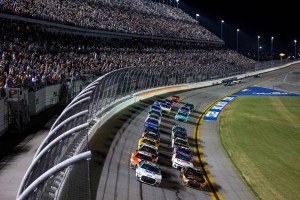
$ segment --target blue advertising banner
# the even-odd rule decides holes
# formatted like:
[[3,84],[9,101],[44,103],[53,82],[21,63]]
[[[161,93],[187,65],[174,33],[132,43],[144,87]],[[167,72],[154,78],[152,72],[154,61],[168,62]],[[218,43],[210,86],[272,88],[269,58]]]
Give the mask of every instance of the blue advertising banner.
[[219,101],[209,109],[209,110],[206,114],[203,119],[207,121],[217,121],[217,119],[221,111],[227,104],[233,100],[236,96],[230,96],[226,97]]
[[280,91],[267,88],[259,87],[257,87],[253,86],[255,87],[250,87],[242,90],[230,96],[226,97],[219,101],[209,109],[209,110],[206,114],[203,119],[207,121],[217,121],[219,115],[223,108],[230,102],[235,98],[238,96],[300,96],[300,94],[297,94]]
[[271,89],[267,88],[259,87],[251,87],[244,89],[232,95],[239,96],[300,96],[299,94],[290,93],[276,90]]

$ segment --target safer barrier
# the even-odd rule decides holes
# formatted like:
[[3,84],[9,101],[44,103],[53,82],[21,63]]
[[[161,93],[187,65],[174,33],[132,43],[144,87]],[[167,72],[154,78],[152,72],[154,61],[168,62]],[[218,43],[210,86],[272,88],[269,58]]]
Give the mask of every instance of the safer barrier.
[[[79,156],[88,151],[88,142],[98,128],[117,112],[135,102],[149,97],[158,94],[174,91],[190,89],[209,86],[219,84],[226,78],[237,77],[237,79],[244,78],[248,76],[273,70],[288,66],[292,63],[278,67],[241,75],[242,71],[225,74],[214,74],[214,76],[209,76],[206,74],[199,74],[198,67],[193,67],[186,69],[174,69],[171,67],[162,69],[158,68],[149,68],[145,67],[120,69],[109,73],[99,78],[88,86],[74,98],[72,102],[68,105],[54,123],[48,135],[38,149],[31,164],[23,178],[22,182],[19,189],[17,199],[72,199],[72,197],[80,197],[82,199],[90,199],[90,190],[88,169],[89,163],[88,158],[91,158],[91,154],[83,154],[86,156]],[[85,163],[81,165],[77,164],[78,162]]]

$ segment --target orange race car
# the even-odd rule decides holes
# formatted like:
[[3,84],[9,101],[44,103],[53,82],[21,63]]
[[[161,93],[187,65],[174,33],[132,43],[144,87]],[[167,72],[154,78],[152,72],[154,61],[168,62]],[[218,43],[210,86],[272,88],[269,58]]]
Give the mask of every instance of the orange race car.
[[179,96],[175,95],[174,95],[170,97],[171,100],[175,102],[179,102],[181,99]]
[[151,162],[156,163],[154,157],[150,153],[143,151],[137,150],[133,152],[132,153],[131,155],[130,166],[132,169],[136,169],[136,165],[142,160],[150,161]]

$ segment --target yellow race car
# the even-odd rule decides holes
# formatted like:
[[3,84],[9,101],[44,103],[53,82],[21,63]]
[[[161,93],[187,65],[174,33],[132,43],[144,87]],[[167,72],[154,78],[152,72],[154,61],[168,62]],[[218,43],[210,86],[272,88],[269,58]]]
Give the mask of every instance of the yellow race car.
[[142,144],[146,143],[147,144],[154,146],[158,148],[159,146],[159,141],[149,138],[145,137],[141,138],[140,138],[138,142],[138,147],[139,149],[141,145],[142,147]]
[[200,169],[192,167],[184,167],[181,169],[180,176],[182,180],[182,183],[186,186],[197,189],[202,190],[204,190],[206,187],[206,182]]

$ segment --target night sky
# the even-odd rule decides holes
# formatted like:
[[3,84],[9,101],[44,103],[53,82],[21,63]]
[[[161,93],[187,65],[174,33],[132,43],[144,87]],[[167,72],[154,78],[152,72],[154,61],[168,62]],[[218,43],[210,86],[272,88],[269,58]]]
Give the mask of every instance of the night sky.
[[194,18],[197,12],[200,16],[198,18],[200,24],[215,34],[220,38],[221,30],[221,20],[226,21],[223,25],[223,38],[227,47],[236,50],[237,46],[237,28],[240,28],[239,37],[239,51],[245,54],[256,54],[257,50],[257,36],[260,35],[260,46],[262,46],[261,52],[267,55],[271,53],[271,36],[274,36],[273,44],[274,54],[278,55],[281,51],[287,55],[294,55],[295,44],[293,40],[297,39],[297,49],[298,49],[300,37],[300,7],[297,7],[292,1],[282,1],[280,4],[273,1],[242,1],[218,1],[210,0],[206,1],[196,0],[180,0],[179,7],[190,14],[191,14]]

